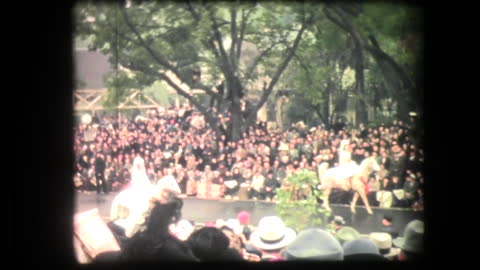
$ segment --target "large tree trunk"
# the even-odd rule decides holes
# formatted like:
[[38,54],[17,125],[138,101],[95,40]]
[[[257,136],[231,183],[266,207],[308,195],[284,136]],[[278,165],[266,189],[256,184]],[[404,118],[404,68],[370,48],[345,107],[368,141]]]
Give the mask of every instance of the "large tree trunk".
[[229,128],[228,133],[228,137],[230,141],[237,141],[241,139],[242,138],[242,134],[244,131],[244,123],[243,112],[241,109],[241,104],[239,99],[235,98],[233,102],[231,104],[230,110],[232,122],[232,124]]
[[356,123],[366,123],[368,119],[368,115],[364,98],[365,94],[364,85],[364,58],[363,49],[364,43],[359,32],[355,28],[353,24],[350,20],[348,16],[342,8],[337,8],[333,6],[328,5],[324,10],[325,14],[330,20],[349,33],[355,45],[354,51],[355,63],[355,93],[356,97],[355,101],[356,119]]

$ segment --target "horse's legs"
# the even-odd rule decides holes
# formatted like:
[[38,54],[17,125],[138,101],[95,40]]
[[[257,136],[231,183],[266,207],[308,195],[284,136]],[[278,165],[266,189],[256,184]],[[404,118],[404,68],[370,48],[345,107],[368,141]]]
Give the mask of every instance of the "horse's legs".
[[355,208],[357,200],[358,200],[359,194],[358,192],[355,192],[350,206],[351,212],[355,214],[356,212],[356,208]]
[[[372,209],[370,207],[366,194],[364,190],[360,190],[362,191],[357,191],[359,192],[355,194],[360,194],[360,198],[361,197],[364,204],[368,213],[371,215],[373,214]],[[358,196],[357,197],[358,199]]]
[[324,198],[323,207],[328,210],[330,211],[331,209],[329,205],[329,197],[331,190],[331,188],[326,188],[328,189],[324,189]]

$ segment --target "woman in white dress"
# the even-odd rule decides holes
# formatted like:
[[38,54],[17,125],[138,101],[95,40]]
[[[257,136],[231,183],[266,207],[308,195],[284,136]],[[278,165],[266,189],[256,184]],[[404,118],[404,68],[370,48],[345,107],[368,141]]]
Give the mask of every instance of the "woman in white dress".
[[342,140],[338,152],[339,150],[339,162],[338,171],[339,175],[343,178],[347,178],[352,176],[358,171],[359,167],[359,165],[354,161],[351,158],[352,151],[349,140]]

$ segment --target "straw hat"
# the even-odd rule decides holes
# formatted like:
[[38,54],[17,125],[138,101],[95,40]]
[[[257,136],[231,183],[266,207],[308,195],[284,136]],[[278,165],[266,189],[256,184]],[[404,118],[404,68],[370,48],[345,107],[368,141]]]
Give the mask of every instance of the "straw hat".
[[388,258],[397,256],[398,254],[398,249],[393,248],[392,245],[392,238],[390,234],[389,233],[381,232],[374,232],[369,234],[369,239],[378,247],[380,252],[383,256]]
[[262,218],[259,223],[258,228],[251,234],[250,238],[250,242],[256,247],[265,250],[274,250],[282,248],[290,244],[295,240],[296,234],[294,230],[286,227],[283,221],[277,216],[268,216]]

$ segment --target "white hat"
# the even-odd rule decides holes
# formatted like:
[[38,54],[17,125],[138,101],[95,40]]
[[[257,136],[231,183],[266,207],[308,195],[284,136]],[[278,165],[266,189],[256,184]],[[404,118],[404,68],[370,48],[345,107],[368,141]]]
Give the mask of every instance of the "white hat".
[[92,121],[92,116],[91,118],[90,114],[85,114],[81,117],[81,121],[83,124],[87,124],[87,125],[91,123]]
[[296,237],[296,233],[292,228],[287,228],[282,220],[277,216],[268,216],[262,218],[259,223],[258,227],[250,236],[250,242],[256,247],[263,250],[274,250],[282,248],[288,245],[294,241]]
[[390,234],[389,233],[381,232],[374,232],[369,234],[369,237],[371,241],[375,243],[375,244],[379,249],[380,253],[385,257],[392,257],[398,255],[398,249],[392,248],[392,238]]

